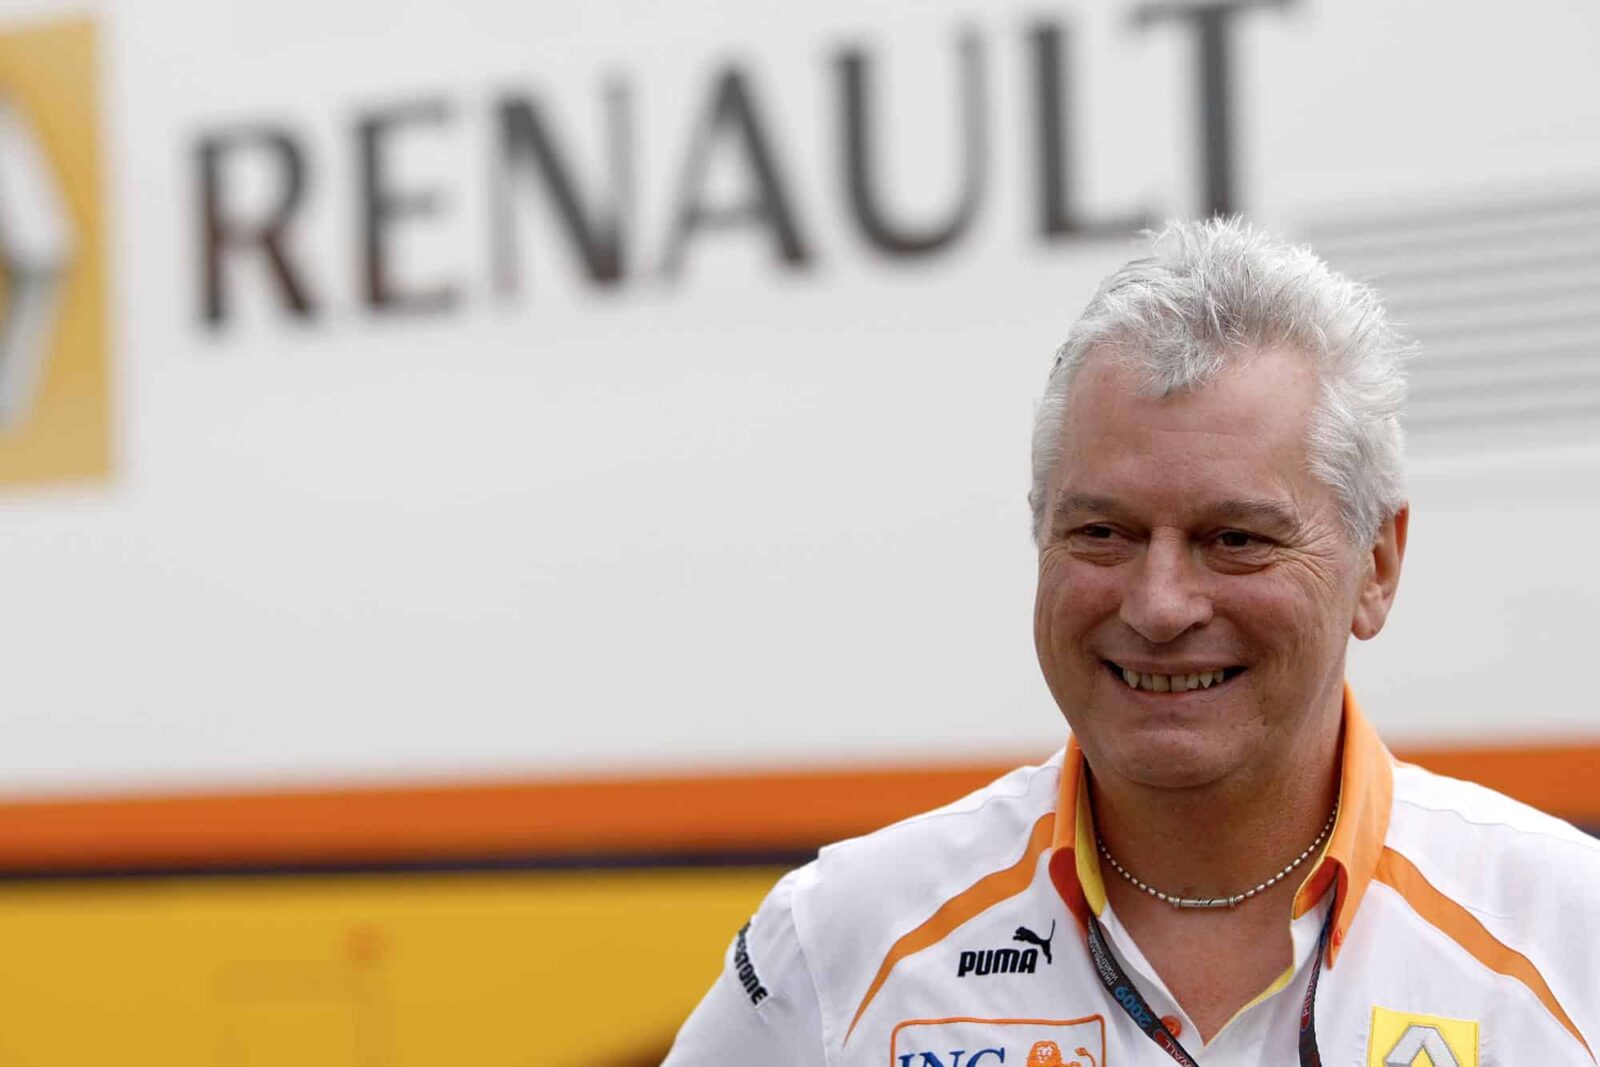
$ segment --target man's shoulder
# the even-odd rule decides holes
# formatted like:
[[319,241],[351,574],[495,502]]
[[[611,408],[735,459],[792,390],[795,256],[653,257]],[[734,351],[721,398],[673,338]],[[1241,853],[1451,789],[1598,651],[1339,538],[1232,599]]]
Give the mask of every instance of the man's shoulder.
[[1600,921],[1600,896],[1592,888],[1600,882],[1600,840],[1560,819],[1483,786],[1436,774],[1402,763],[1395,768],[1395,792],[1386,848],[1399,854],[1437,890],[1491,926],[1502,925],[1512,934],[1527,926],[1525,919],[1558,912],[1568,919],[1584,914]]
[[1031,884],[1038,861],[1052,837],[1062,758],[1060,753],[1042,764],[1020,767],[952,803],[822,849],[816,860],[797,873],[786,905],[820,997],[826,1030],[835,1037],[834,1029],[845,1024],[874,974],[899,940],[949,912],[951,901],[975,899],[968,891],[987,878],[991,886],[1004,882],[1017,893]]
[[[1063,753],[1059,752],[1043,763],[1018,767],[986,785],[946,805],[910,817],[860,837],[845,840],[822,848],[814,867],[813,891],[835,906],[851,909],[859,905],[875,910],[896,898],[911,899],[965,889],[977,878],[1015,864],[1039,834],[1048,840],[1057,804]],[[858,898],[856,890],[863,890],[865,899]]]
[[1481,785],[1437,774],[1415,765],[1397,763],[1394,775],[1394,805],[1389,845],[1424,854],[1451,841],[1468,842],[1483,859],[1520,858],[1533,860],[1542,855],[1562,855],[1575,867],[1592,876],[1600,863],[1600,840],[1561,819]]
[[1377,882],[1392,915],[1428,931],[1428,939],[1454,964],[1443,973],[1475,976],[1507,994],[1508,1003],[1522,1003],[1576,1034],[1600,1032],[1600,968],[1593,960],[1588,932],[1600,924],[1600,841],[1557,818],[1487,788],[1399,764],[1394,775],[1394,803]]

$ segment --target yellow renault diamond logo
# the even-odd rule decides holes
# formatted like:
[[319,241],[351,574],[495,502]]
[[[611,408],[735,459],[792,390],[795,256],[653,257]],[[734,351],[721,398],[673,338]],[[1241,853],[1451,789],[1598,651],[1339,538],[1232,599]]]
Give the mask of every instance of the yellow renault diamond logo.
[[32,25],[0,33],[0,485],[104,477],[110,470],[110,444],[104,249],[94,26],[87,20]]
[[1379,1007],[1374,1007],[1367,1062],[1368,1067],[1478,1067],[1478,1022],[1395,1011]]

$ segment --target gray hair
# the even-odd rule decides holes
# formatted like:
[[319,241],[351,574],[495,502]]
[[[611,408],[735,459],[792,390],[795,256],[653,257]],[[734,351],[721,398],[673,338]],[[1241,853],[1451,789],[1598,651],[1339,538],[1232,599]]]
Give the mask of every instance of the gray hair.
[[1270,347],[1289,347],[1305,354],[1318,370],[1321,395],[1309,421],[1308,444],[1310,472],[1337,493],[1343,526],[1355,545],[1372,545],[1381,524],[1406,505],[1400,413],[1406,392],[1404,361],[1414,350],[1390,324],[1377,293],[1329,269],[1309,248],[1281,244],[1238,217],[1169,223],[1159,233],[1149,232],[1151,255],[1127,263],[1103,282],[1060,348],[1035,415],[1031,502],[1035,543],[1042,548],[1048,534],[1045,507],[1049,481],[1059,463],[1066,411],[1073,380],[1090,352],[1110,347],[1148,374],[1148,394],[1160,396],[1202,388],[1239,354]]

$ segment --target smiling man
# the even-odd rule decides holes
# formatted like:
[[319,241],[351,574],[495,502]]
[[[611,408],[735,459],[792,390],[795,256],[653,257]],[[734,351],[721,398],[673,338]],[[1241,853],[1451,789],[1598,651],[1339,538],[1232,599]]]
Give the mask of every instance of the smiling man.
[[1394,763],[1344,685],[1346,644],[1381,631],[1400,581],[1408,518],[1402,473],[1403,346],[1373,293],[1333,273],[1308,251],[1279,245],[1237,220],[1173,225],[1102,286],[1060,350],[1035,422],[1032,501],[1039,565],[1034,638],[1044,677],[1072,732],[1064,752],[942,809],[830,849],[781,881],[728,952],[728,968],[683,1030],[667,1064],[994,1067],[1038,1061],[1040,1050],[1082,1067],[1128,1064],[1348,1064],[1386,1067],[1593,1064],[1600,1033],[1600,842],[1494,793]]

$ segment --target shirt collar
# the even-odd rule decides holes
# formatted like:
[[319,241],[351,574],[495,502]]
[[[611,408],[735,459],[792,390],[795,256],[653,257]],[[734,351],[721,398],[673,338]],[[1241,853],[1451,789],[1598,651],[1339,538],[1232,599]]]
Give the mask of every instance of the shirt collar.
[[[1299,918],[1314,908],[1330,885],[1337,883],[1336,913],[1327,951],[1327,965],[1332,968],[1366,890],[1375,873],[1388,828],[1393,794],[1392,758],[1346,685],[1343,704],[1342,751],[1339,812],[1331,837],[1315,868],[1303,881],[1295,897],[1291,918]],[[1054,886],[1081,926],[1087,926],[1089,916],[1103,913],[1106,901],[1088,799],[1088,784],[1083,753],[1075,738],[1069,738],[1063,762],[1049,870]]]

